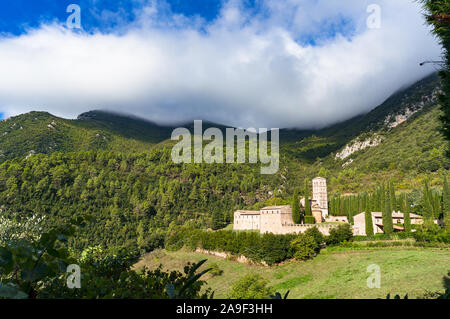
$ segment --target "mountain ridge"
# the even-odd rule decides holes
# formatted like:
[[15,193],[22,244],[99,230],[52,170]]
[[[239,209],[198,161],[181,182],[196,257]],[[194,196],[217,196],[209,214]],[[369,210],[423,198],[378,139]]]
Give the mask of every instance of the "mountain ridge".
[[[0,161],[26,156],[38,153],[50,154],[55,151],[64,152],[84,150],[104,150],[132,152],[142,152],[170,140],[172,131],[178,127],[186,127],[193,132],[193,123],[186,123],[175,126],[169,125],[161,125],[149,120],[132,115],[115,113],[102,110],[95,110],[80,114],[75,120],[66,119],[55,116],[47,112],[40,112],[34,111],[9,118],[0,122]],[[325,157],[344,148],[355,139],[362,138],[375,132],[389,130],[406,121],[421,109],[428,107],[437,103],[434,97],[439,90],[439,79],[437,74],[432,74],[408,87],[393,94],[383,103],[369,112],[319,130],[301,130],[293,128],[280,129],[280,143],[295,148],[300,143],[316,143],[320,139],[324,145],[320,151],[311,153],[310,160],[319,157]],[[227,126],[203,120],[203,128],[216,127],[224,131]]]

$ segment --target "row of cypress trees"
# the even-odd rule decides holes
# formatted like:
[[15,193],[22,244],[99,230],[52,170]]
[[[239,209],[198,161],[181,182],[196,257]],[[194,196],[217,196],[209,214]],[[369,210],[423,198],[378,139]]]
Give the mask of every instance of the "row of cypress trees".
[[[382,212],[382,217],[385,234],[391,234],[394,229],[392,214],[393,211],[401,211],[404,215],[404,227],[406,232],[411,232],[411,207],[406,192],[396,197],[394,183],[391,181],[386,184],[381,184],[370,194],[366,192],[355,195],[347,196],[341,196],[339,193],[332,196],[329,203],[329,214],[335,216],[347,216],[350,223],[353,223],[353,217],[365,211],[366,233],[371,236],[374,233],[371,212]],[[426,225],[432,224],[435,219],[442,219],[447,228],[450,226],[450,190],[446,176],[444,176],[443,187],[442,191],[434,189],[430,189],[428,181],[425,182],[421,204],[423,217]],[[300,223],[299,191],[295,188],[292,204],[293,217],[294,223]],[[308,180],[305,180],[304,193],[305,198],[309,198],[310,194]],[[306,201],[305,216],[312,216],[310,204]]]
[[[410,220],[411,207],[406,192],[396,196],[393,181],[386,184],[382,184],[371,193],[361,193],[356,195],[344,196],[337,194],[331,197],[329,204],[329,211],[331,215],[338,216],[347,216],[350,223],[353,223],[353,216],[365,211],[366,229],[366,233],[369,235],[373,234],[373,229],[371,212],[382,212],[384,231],[387,234],[391,234],[394,228],[392,216],[392,211],[399,211],[404,213],[404,227],[406,232],[411,232],[411,218]],[[444,177],[443,190],[430,189],[428,182],[425,182],[421,203],[423,217],[426,224],[432,224],[435,219],[443,219],[446,227],[450,227],[450,191],[446,177]]]

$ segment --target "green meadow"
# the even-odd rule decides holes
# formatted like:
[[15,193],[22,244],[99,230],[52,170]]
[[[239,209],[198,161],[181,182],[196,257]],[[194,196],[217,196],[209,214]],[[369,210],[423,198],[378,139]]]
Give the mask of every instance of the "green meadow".
[[[203,259],[208,260],[204,267],[208,267],[215,263],[223,271],[222,275],[214,276],[207,274],[202,278],[215,293],[215,298],[226,298],[232,284],[245,275],[251,273],[261,274],[277,291],[283,293],[290,290],[289,299],[352,298],[360,299],[369,298],[385,298],[387,294],[404,296],[408,294],[409,298],[424,298],[429,292],[444,292],[444,280],[450,269],[450,249],[412,248],[378,248],[376,249],[355,251],[351,250],[334,251],[325,249],[315,258],[306,262],[290,261],[271,267],[244,264],[231,260],[184,250],[173,252],[159,250],[144,256],[134,267],[138,269],[144,266],[153,269],[162,264],[164,269],[171,270],[182,270],[186,262],[197,262]],[[379,265],[381,270],[381,288],[367,288],[367,278],[371,275],[367,271],[367,267],[373,264]]]

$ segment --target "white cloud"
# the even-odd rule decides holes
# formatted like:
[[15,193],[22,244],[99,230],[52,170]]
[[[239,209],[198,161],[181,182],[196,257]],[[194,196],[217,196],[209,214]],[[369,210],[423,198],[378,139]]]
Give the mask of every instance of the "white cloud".
[[[367,111],[380,103],[399,88],[423,77],[434,70],[430,67],[418,67],[420,61],[439,58],[440,48],[424,23],[419,4],[411,0],[378,0],[382,10],[382,28],[375,30],[366,29],[367,5],[372,1],[302,0],[265,0],[257,13],[246,9],[237,1],[231,1],[224,6],[219,17],[213,22],[207,23],[198,17],[192,18],[168,14],[165,7],[163,17],[158,15],[158,6],[153,3],[143,10],[138,20],[110,33],[74,33],[54,24],[46,25],[20,36],[0,38],[0,111],[13,115],[33,110],[45,110],[64,117],[74,117],[82,112],[94,109],[106,109],[133,114],[164,123],[201,119],[245,127],[294,127],[309,128],[327,125]],[[353,34],[331,38],[324,36],[324,29],[341,23],[342,19],[350,23]],[[307,36],[315,36],[319,44],[315,46],[298,43]]]

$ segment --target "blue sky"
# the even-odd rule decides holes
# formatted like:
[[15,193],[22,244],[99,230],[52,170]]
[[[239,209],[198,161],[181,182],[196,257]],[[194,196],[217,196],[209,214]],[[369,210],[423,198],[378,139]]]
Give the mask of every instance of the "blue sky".
[[[87,31],[95,29],[106,30],[115,24],[109,25],[99,20],[95,13],[105,10],[116,12],[121,9],[128,21],[135,20],[133,9],[138,10],[144,5],[140,1],[130,0],[83,0],[79,1],[73,0],[14,0],[0,3],[0,33],[16,36],[26,33],[29,28],[37,28],[42,24],[55,22],[64,23],[69,15],[66,11],[67,6],[71,4],[79,4],[83,11],[83,28]],[[219,12],[221,4],[221,0],[167,0],[172,12],[190,16],[199,15],[207,21],[214,20]],[[0,112],[0,120],[4,118],[4,114]],[[250,6],[252,1],[247,2]],[[82,9],[87,7],[87,11]]]
[[[122,9],[123,16],[129,21],[135,20],[135,15],[132,10],[140,10],[146,3],[138,0],[48,0],[15,0],[13,1],[3,1],[0,5],[0,32],[5,32],[17,35],[24,33],[28,27],[37,27],[42,23],[56,21],[63,23],[67,18],[66,8],[70,4],[79,4],[83,11],[83,26],[85,30],[90,30],[93,28],[103,29],[109,26],[98,20],[100,19],[94,14],[106,10],[113,12],[117,12]],[[172,12],[182,14],[188,16],[199,15],[208,21],[213,20],[218,14],[221,4],[221,0],[166,0]],[[248,1],[247,4],[252,7],[252,1]]]
[[[126,112],[162,123],[174,123],[200,119],[241,127],[296,127],[305,128],[322,127],[368,111],[384,101],[392,93],[434,71],[431,66],[419,67],[420,61],[440,59],[441,48],[426,26],[418,2],[414,0],[377,0],[380,10],[381,27],[373,30],[367,26],[368,6],[373,0],[60,0],[3,0],[0,5],[0,117],[15,115],[35,110],[48,112],[67,118],[75,118],[80,113],[96,109]],[[82,31],[66,29],[65,22],[69,14],[65,10],[69,4],[80,4]]]
[[[109,33],[114,27],[135,21],[136,17],[141,9],[147,5],[152,0],[40,0],[15,0],[0,5],[0,33],[5,33],[17,36],[25,33],[31,28],[36,28],[43,24],[55,22],[64,24],[68,16],[66,9],[69,4],[78,4],[82,10],[82,23],[84,31],[89,32],[99,31]],[[331,20],[329,16],[320,21],[320,29],[309,32],[300,32],[296,35],[296,41],[303,44],[316,45],[320,41],[335,37],[339,34],[351,37],[355,32],[356,27],[351,17],[346,15],[342,12],[337,12]],[[181,14],[187,17],[200,16],[207,24],[215,20],[218,16],[225,0],[159,0],[165,3],[165,9],[171,14]],[[261,4],[265,3],[258,0],[241,0],[240,5],[250,16],[255,15],[264,16],[268,9]],[[284,15],[286,25],[292,24],[292,16]],[[116,13],[107,19],[101,16],[102,12]]]

